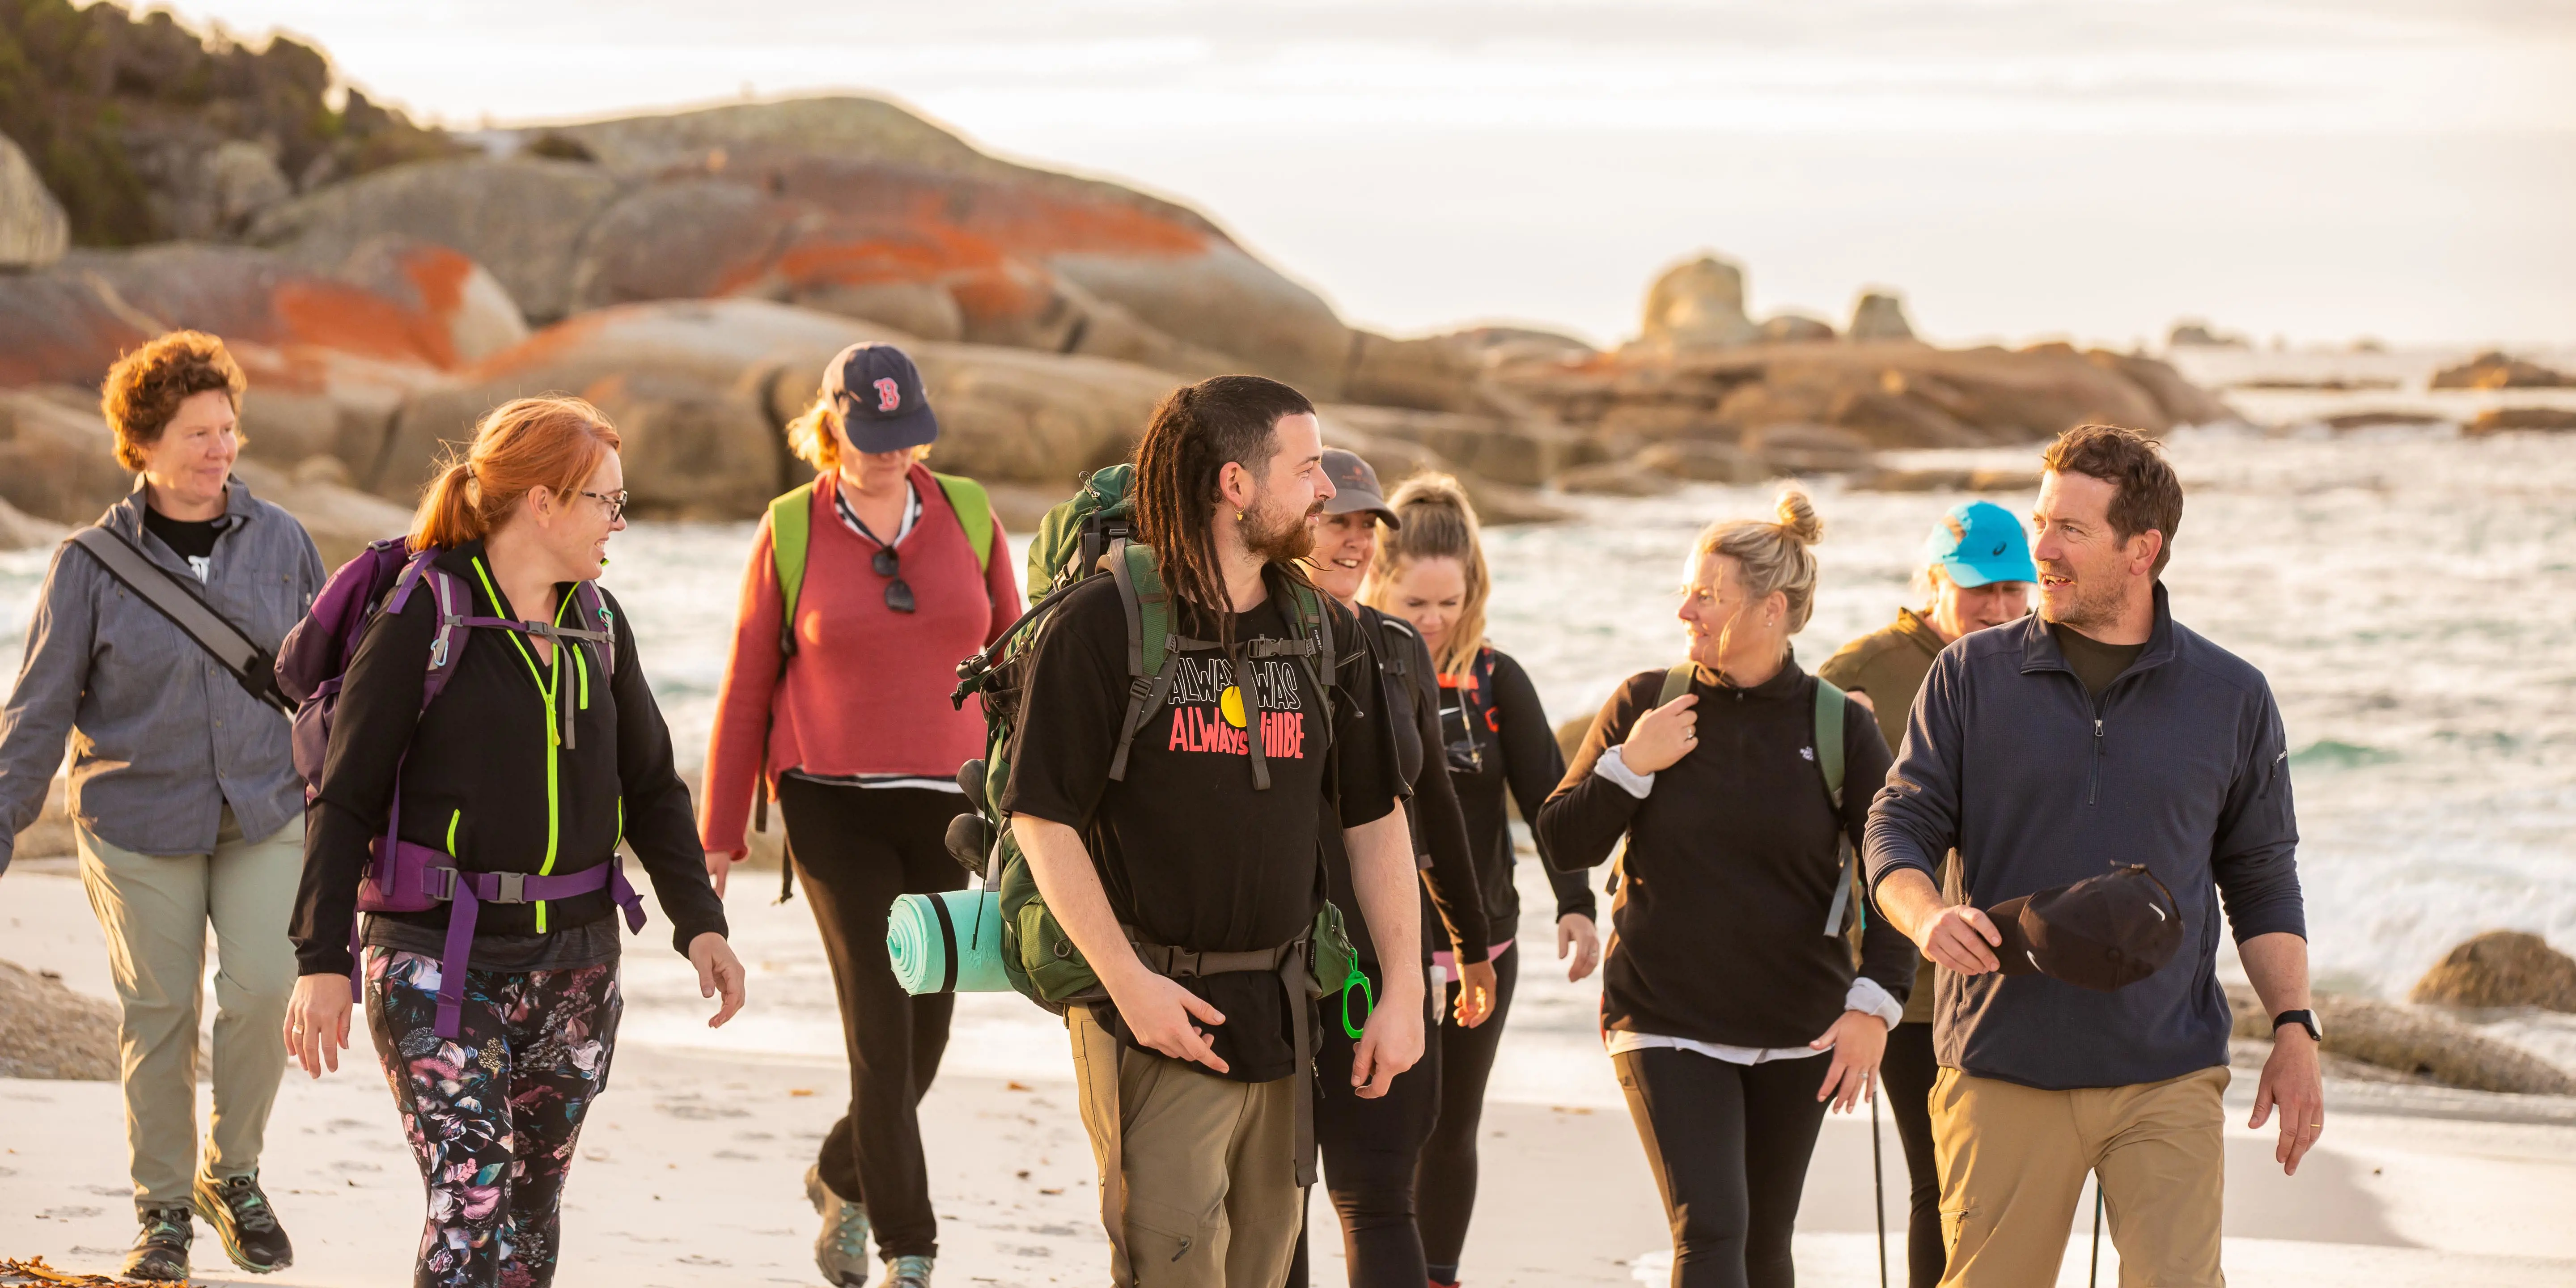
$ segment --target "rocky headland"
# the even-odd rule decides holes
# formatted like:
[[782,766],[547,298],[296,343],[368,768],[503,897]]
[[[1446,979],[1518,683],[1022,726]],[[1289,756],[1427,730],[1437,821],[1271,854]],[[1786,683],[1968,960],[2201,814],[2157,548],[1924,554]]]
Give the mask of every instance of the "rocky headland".
[[[1197,210],[1117,185],[1001,160],[891,102],[846,95],[458,135],[422,128],[351,93],[331,117],[323,55],[282,38],[257,51],[102,4],[79,10],[31,3],[0,41],[64,59],[51,113],[0,103],[0,475],[0,533],[25,541],[89,519],[124,489],[93,411],[97,383],[117,354],[168,327],[222,334],[247,366],[246,456],[346,523],[385,520],[343,493],[408,504],[438,452],[502,397],[556,389],[592,397],[622,426],[641,514],[745,518],[798,475],[777,430],[809,398],[822,360],[859,338],[904,343],[921,362],[946,430],[936,461],[998,486],[1007,516],[1024,520],[1089,469],[1123,457],[1156,398],[1180,381],[1234,369],[1286,379],[1325,404],[1329,438],[1368,455],[1391,480],[1427,468],[1460,473],[1495,522],[1555,518],[1544,490],[1646,492],[1688,482],[1842,470],[1891,488],[1960,483],[1871,470],[1879,449],[2033,442],[2087,419],[2156,429],[2229,417],[2228,408],[2152,358],[2067,348],[1946,350],[1917,340],[1894,290],[1866,288],[1844,326],[1801,316],[1747,317],[1742,268],[1710,255],[1684,261],[1649,285],[1638,339],[1608,352],[1540,329],[1490,328],[1403,339],[1355,327]],[[63,150],[77,137],[109,149],[78,165]]]

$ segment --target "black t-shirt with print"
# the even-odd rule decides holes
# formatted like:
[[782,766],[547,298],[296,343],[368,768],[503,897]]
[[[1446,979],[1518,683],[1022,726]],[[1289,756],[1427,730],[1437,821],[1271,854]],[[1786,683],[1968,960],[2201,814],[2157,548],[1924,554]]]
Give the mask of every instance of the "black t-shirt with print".
[[229,515],[221,515],[209,520],[186,521],[173,518],[147,505],[145,509],[144,522],[146,529],[183,559],[201,582],[207,581],[207,569],[216,540],[228,523]]
[[[1250,703],[1227,700],[1235,669],[1214,649],[1178,655],[1169,697],[1134,736],[1123,781],[1107,777],[1129,692],[1124,611],[1112,578],[1098,577],[1067,595],[1042,628],[1017,730],[1005,809],[1074,827],[1083,835],[1116,915],[1148,941],[1205,951],[1255,951],[1284,944],[1310,925],[1318,907],[1319,829],[1377,821],[1394,807],[1400,787],[1388,722],[1377,709],[1377,672],[1371,644],[1347,611],[1327,599],[1336,650],[1329,745],[1320,726],[1327,706],[1295,657],[1251,661]],[[1186,985],[1226,1015],[1212,1042],[1235,1080],[1262,1083],[1294,1072],[1291,1020],[1277,976],[1245,973],[1190,979]],[[1275,589],[1272,599],[1234,618],[1235,640],[1293,639]],[[1256,791],[1246,738],[1262,730],[1271,788]],[[1132,1043],[1122,1023],[1107,1015],[1111,1030]]]

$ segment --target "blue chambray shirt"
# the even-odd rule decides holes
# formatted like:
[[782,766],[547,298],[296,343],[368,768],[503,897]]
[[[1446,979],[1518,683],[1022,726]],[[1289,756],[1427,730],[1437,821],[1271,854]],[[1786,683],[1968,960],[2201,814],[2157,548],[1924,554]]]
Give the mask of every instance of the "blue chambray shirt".
[[[0,719],[0,870],[5,870],[18,833],[36,820],[69,738],[72,759],[67,806],[73,820],[110,845],[157,857],[209,853],[215,848],[223,807],[229,803],[244,838],[262,838],[282,828],[302,807],[302,785],[292,767],[288,719],[255,698],[175,625],[109,576],[93,556],[67,543],[57,550],[28,630],[25,660]],[[216,540],[202,594],[215,608],[271,654],[303,615],[324,582],[320,553],[300,523],[280,507],[256,499],[237,477],[228,484],[227,525]],[[98,522],[121,534],[171,573],[195,582],[185,562],[143,527],[144,496],[139,478],[134,491],[108,509]]]

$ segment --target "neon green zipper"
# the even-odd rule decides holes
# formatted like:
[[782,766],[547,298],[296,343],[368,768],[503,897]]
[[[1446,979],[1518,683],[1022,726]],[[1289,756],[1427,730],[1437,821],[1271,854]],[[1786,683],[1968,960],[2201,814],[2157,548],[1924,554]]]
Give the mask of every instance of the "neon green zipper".
[[[558,640],[555,664],[542,673],[519,631],[504,632],[521,655],[545,703],[547,735],[546,776],[548,812],[547,845],[539,875],[550,875],[558,852],[560,829],[559,765],[561,734],[559,711],[563,653],[569,646]],[[480,555],[472,561],[478,576],[496,609],[503,602]],[[548,901],[540,900],[535,903],[535,930],[541,934],[548,932]],[[574,596],[564,596],[559,602],[555,624],[560,626]],[[576,696],[582,710],[587,708],[586,671]]]

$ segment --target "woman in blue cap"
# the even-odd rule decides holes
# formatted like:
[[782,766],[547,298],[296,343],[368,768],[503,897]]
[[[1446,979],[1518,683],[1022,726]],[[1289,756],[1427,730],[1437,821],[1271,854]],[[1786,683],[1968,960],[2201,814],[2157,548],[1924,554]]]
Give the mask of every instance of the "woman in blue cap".
[[[1926,543],[1926,561],[1916,576],[1916,590],[1930,599],[1921,611],[1900,609],[1893,624],[1846,644],[1822,665],[1817,673],[1873,709],[1891,749],[1901,744],[1909,710],[1936,654],[1960,636],[2025,617],[2036,572],[2024,528],[2005,507],[1983,500],[1955,505],[1936,523]],[[1933,965],[1923,958],[1901,1022],[1889,1035],[1881,1068],[1910,1175],[1908,1258],[1910,1288],[1933,1288],[1944,1272],[1946,1259],[1938,1209],[1940,1191],[1927,1100],[1937,1067],[1932,1042],[1934,994]]]

